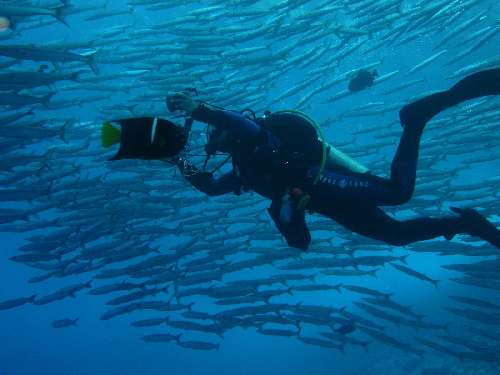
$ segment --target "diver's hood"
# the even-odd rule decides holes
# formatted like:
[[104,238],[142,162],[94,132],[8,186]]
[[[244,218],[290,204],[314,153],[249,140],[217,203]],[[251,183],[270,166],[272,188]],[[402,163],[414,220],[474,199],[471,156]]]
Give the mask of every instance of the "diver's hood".
[[111,121],[119,124],[121,128],[120,137],[120,147],[118,153],[109,160],[130,159],[162,159],[172,157],[176,155],[184,149],[187,141],[186,135],[183,128],[167,120],[156,118],[142,117],[144,118],[134,118]]

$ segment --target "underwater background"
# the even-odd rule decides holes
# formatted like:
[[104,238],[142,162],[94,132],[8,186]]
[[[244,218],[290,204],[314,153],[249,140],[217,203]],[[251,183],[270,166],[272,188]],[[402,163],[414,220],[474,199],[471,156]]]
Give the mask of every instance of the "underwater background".
[[[317,120],[328,141],[380,175],[387,176],[401,131],[397,112],[402,106],[433,91],[446,89],[465,75],[500,64],[500,3],[494,0],[417,1],[215,0],[19,1],[0,1],[0,15],[10,26],[0,33],[0,153],[0,257],[0,374],[362,374],[500,374],[500,257],[496,248],[469,236],[433,240],[396,248],[353,234],[329,219],[312,214],[307,219],[314,242],[306,253],[287,246],[266,212],[269,202],[253,193],[208,197],[194,190],[171,165],[157,161],[107,161],[117,150],[101,148],[100,125],[110,119],[159,115],[182,125],[183,119],[167,112],[165,96],[188,87],[196,87],[202,100],[230,109],[252,108],[259,117],[265,110],[298,109]],[[488,97],[464,103],[437,116],[426,127],[422,141],[415,194],[410,203],[386,210],[397,218],[450,215],[449,206],[476,208],[498,226],[500,222],[500,98]],[[373,86],[356,93],[348,92],[348,82],[359,69],[378,70]],[[195,122],[189,143],[191,159],[201,166],[206,126]],[[225,158],[211,161],[212,168]]]

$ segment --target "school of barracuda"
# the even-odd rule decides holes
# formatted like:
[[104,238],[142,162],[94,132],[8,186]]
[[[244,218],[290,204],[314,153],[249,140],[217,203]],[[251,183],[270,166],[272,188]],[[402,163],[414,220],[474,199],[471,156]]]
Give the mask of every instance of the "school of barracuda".
[[[401,93],[424,82],[422,73],[437,66],[445,68],[450,80],[500,63],[500,21],[493,2],[478,0],[443,1],[359,0],[229,0],[184,1],[130,0],[111,10],[99,3],[79,1],[1,1],[0,14],[11,20],[12,30],[0,37],[0,101],[1,111],[0,232],[23,234],[26,240],[11,260],[40,271],[27,282],[33,285],[33,294],[0,302],[0,311],[28,304],[43,305],[85,293],[110,296],[100,318],[104,320],[127,314],[133,327],[157,327],[156,332],[143,335],[144,342],[171,343],[198,350],[218,349],[226,332],[236,327],[252,328],[264,335],[285,336],[346,353],[350,346],[386,345],[421,358],[431,352],[465,361],[500,363],[500,257],[496,249],[464,237],[452,242],[432,241],[396,249],[361,238],[318,216],[309,218],[311,232],[322,233],[305,254],[287,247],[265,213],[267,203],[253,194],[210,198],[190,189],[170,165],[159,162],[124,161],[105,163],[110,156],[99,147],[99,126],[105,119],[152,114],[169,117],[164,101],[167,93],[195,86],[204,100],[230,108],[253,108],[258,114],[269,108],[291,107],[310,112],[317,106],[328,106],[330,118],[316,118],[327,131],[341,122],[365,124],[342,128],[343,137],[335,137],[334,144],[380,173],[386,172],[401,130],[397,121],[381,124],[378,116],[395,112],[413,98]],[[472,101],[433,120],[422,146],[416,193],[408,208],[415,214],[435,214],[446,200],[462,206],[472,203],[498,224],[500,177],[463,185],[455,183],[455,176],[482,163],[496,163],[500,154],[500,107],[498,99]],[[440,289],[440,282],[412,263],[412,254],[428,252],[441,260],[460,254],[469,257],[467,262],[442,266],[453,273],[450,281],[491,293],[489,300],[465,294],[444,296],[444,309],[456,317],[453,324],[426,315],[425,306],[411,307],[397,301],[390,291],[377,289],[377,274],[385,267]],[[384,72],[375,82],[378,101],[360,103],[340,112],[334,106],[352,94],[345,88],[350,75],[360,68],[374,68],[383,63],[377,50],[397,47],[436,34],[440,43],[428,47],[427,56],[412,67]],[[60,278],[61,288],[43,296],[36,292],[37,283]],[[44,28],[57,28],[59,37],[34,44],[27,42]],[[190,153],[202,154],[204,131],[195,129],[190,141]],[[73,32],[73,18],[90,26],[78,39],[64,38]],[[337,70],[341,62],[354,55],[364,62],[350,70]],[[462,61],[487,49],[490,57],[466,65]],[[68,318],[52,322],[54,328],[75,325],[76,320]],[[324,296],[322,305],[304,303],[305,296]],[[460,160],[444,172],[436,165],[447,159]],[[411,330],[414,339],[400,340],[396,331]],[[150,320],[133,319],[136,311],[150,311]],[[82,121],[69,108],[92,114]],[[347,295],[354,301],[346,304],[335,300]],[[269,91],[281,86],[280,95],[269,96]],[[153,17],[165,11],[170,17]],[[479,156],[469,150],[482,150]],[[307,73],[291,75],[296,70]]]

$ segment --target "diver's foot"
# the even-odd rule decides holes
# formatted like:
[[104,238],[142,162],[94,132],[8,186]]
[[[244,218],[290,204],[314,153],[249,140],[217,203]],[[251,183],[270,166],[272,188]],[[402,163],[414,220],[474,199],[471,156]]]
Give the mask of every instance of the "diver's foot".
[[421,133],[427,123],[435,116],[449,106],[449,91],[442,91],[425,97],[406,105],[400,110],[399,115],[401,124],[405,129],[417,131]]
[[417,113],[416,109],[418,102],[414,102],[404,106],[399,112],[400,123],[403,128],[415,128],[413,127],[423,128],[422,121],[417,118]]
[[420,135],[423,131],[424,127],[431,118],[430,115],[426,117],[421,108],[420,109],[421,103],[419,102],[414,102],[404,106],[399,112],[400,122],[402,127],[407,130],[415,131]]
[[461,216],[463,227],[464,225],[464,232],[473,236],[478,237],[488,242],[494,246],[500,249],[500,230],[496,228],[494,224],[489,221],[477,211],[473,209],[469,208],[463,209],[455,207],[451,207],[451,210]]

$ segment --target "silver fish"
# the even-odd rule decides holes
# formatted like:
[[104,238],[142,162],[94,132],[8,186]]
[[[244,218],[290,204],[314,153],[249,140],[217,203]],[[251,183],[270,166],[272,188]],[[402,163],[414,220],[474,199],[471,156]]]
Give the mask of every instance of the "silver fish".
[[0,310],[6,310],[18,307],[28,303],[32,303],[36,300],[36,295],[32,295],[32,296],[24,298],[19,298],[0,302]]
[[51,323],[51,326],[54,328],[64,328],[76,325],[79,319],[77,318],[75,319],[64,319],[56,320]]

